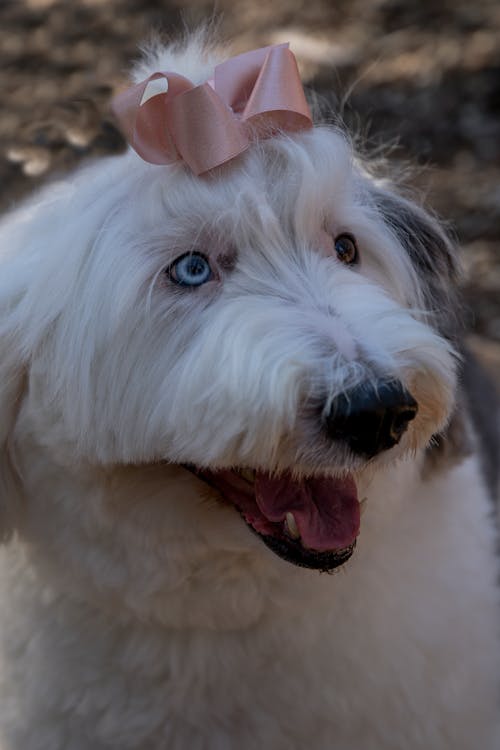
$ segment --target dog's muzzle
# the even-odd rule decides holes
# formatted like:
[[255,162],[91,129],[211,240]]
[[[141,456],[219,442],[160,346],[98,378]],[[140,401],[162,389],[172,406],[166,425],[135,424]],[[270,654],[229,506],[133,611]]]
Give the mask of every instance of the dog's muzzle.
[[[360,526],[360,506],[356,484],[352,475],[295,477],[292,470],[275,473],[247,467],[212,470],[191,465],[184,466],[215,490],[221,499],[234,505],[250,528],[279,556],[296,565],[326,571],[330,571],[343,564],[353,553]],[[347,443],[355,454],[371,457],[397,444],[417,412],[417,403],[398,381],[384,381],[377,384],[359,386],[334,401],[324,421],[330,438]]]
[[353,452],[361,456],[370,458],[396,445],[418,412],[418,404],[408,391],[397,381],[383,381],[378,383],[359,386],[335,399],[328,414],[324,420],[326,429],[330,438],[346,442]]

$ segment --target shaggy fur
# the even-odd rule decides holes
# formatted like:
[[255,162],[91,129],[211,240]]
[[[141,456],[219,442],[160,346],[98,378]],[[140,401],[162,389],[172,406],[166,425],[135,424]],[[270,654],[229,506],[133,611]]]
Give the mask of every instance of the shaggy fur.
[[[457,382],[456,251],[432,217],[372,178],[354,157],[347,137],[333,126],[316,126],[313,131],[261,141],[235,162],[197,179],[181,165],[151,167],[133,153],[100,161],[48,189],[5,219],[0,229],[0,377],[1,525],[0,733],[2,750],[248,750],[265,747],[274,750],[493,750],[499,747],[499,610],[494,526],[475,440]],[[247,466],[269,471],[292,470],[297,477],[352,472],[365,508],[357,547],[351,560],[331,577],[280,560],[249,530],[235,510],[183,465],[217,468]],[[350,388],[382,377],[401,380],[417,400],[420,410],[399,444],[367,462],[325,435],[321,412]],[[184,48],[160,50],[137,72],[137,81],[156,70],[174,70],[197,82],[208,79],[213,65],[197,38]],[[215,278],[194,290],[175,286],[164,271],[182,253],[200,249],[210,257]],[[356,237],[361,262],[350,268],[336,258],[332,239],[344,231]],[[453,447],[446,461],[432,459],[437,443]]]

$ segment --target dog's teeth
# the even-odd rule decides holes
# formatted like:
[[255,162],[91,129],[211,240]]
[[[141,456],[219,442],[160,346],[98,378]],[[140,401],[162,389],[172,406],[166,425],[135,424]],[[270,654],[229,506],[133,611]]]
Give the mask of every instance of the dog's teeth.
[[291,512],[287,512],[285,517],[284,526],[284,530],[287,535],[291,538],[295,540],[300,539],[300,533],[295,520],[294,516]]
[[359,502],[360,508],[360,515],[362,516],[364,513],[366,509],[367,505],[367,497],[363,497]]

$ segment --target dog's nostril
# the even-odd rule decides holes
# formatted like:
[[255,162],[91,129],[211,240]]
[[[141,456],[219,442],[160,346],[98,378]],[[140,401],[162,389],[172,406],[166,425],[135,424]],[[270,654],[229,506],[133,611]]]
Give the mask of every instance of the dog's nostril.
[[346,394],[339,397],[333,402],[331,409],[325,420],[326,430],[332,439],[345,441],[356,454],[371,457],[396,445],[417,413],[418,405],[409,392],[398,382],[391,381],[376,384],[359,386]]
[[412,409],[406,407],[395,413],[392,422],[392,431],[395,436],[401,436],[407,428],[409,422],[415,418],[417,412],[417,408],[416,404]]

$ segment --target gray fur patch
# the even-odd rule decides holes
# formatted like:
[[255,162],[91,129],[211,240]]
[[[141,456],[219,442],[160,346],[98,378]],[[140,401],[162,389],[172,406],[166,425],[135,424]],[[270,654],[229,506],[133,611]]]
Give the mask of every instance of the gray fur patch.
[[[407,253],[418,274],[424,293],[424,297],[434,325],[438,331],[459,349],[464,327],[462,318],[463,314],[459,288],[460,274],[456,247],[439,222],[424,209],[401,196],[375,188],[373,194],[376,206],[388,227],[392,230]],[[460,462],[473,452],[475,419],[470,413],[470,399],[467,392],[467,380],[465,373],[468,363],[464,360],[462,367],[464,371],[464,386],[459,386],[455,410],[446,429],[440,435],[435,435],[426,453],[424,473],[428,475]],[[487,470],[489,484],[492,471],[488,464]]]
[[377,208],[387,226],[396,236],[398,240],[407,253],[418,274],[424,292],[427,308],[433,317],[433,323],[439,332],[454,343],[457,343],[463,330],[459,288],[460,276],[457,250],[453,242],[439,222],[423,208],[403,197],[396,194],[375,188],[372,194]]
[[500,480],[500,406],[498,394],[494,384],[491,380],[478,361],[469,351],[464,350],[463,357],[462,380],[474,429],[477,436],[479,453],[485,480],[492,496],[496,499]]

